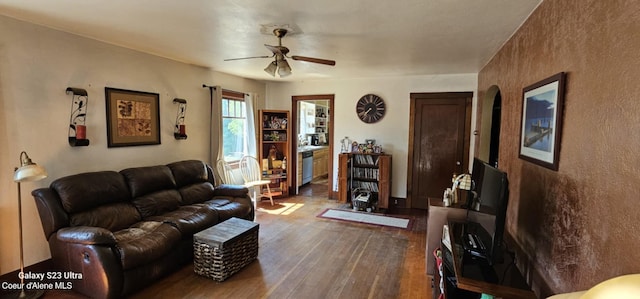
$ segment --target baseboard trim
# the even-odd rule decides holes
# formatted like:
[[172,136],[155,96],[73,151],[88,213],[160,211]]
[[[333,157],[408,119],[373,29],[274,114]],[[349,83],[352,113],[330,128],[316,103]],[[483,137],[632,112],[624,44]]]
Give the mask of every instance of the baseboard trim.
[[389,200],[389,206],[394,206],[398,208],[411,208],[407,206],[407,202],[406,198],[392,197],[390,197]]
[[516,256],[516,266],[522,274],[525,279],[538,298],[545,298],[554,294],[544,278],[545,277],[535,265],[535,264],[526,253],[522,247],[518,244],[510,233],[505,233],[506,239],[509,249],[515,252]]

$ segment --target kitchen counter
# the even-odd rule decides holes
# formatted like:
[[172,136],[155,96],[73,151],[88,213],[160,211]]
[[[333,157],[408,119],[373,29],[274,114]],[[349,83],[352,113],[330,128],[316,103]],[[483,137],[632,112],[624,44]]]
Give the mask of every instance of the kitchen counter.
[[310,145],[305,145],[307,146],[298,147],[298,153],[306,152],[311,151],[315,151],[324,149],[328,149],[328,146],[326,145],[316,145],[318,146]]

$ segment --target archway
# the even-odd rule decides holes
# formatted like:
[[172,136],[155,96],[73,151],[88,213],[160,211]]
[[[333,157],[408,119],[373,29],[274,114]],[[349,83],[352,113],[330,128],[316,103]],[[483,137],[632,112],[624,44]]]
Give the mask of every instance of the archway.
[[481,108],[480,141],[478,154],[478,158],[494,166],[498,167],[499,155],[500,131],[501,123],[501,113],[502,99],[500,91],[498,87],[494,85],[489,88],[483,100]]

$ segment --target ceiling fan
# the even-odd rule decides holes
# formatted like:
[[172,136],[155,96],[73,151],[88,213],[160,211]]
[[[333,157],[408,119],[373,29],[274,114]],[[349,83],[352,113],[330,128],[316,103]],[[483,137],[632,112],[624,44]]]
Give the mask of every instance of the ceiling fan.
[[282,38],[287,34],[288,30],[281,28],[277,28],[273,30],[273,34],[278,38],[278,46],[274,46],[266,44],[264,46],[273,53],[272,55],[256,56],[239,58],[225,59],[225,61],[260,58],[275,58],[264,70],[269,74],[275,77],[276,70],[281,78],[291,74],[291,69],[286,59],[286,58],[290,58],[294,60],[303,61],[334,66],[336,62],[332,60],[323,59],[296,55],[288,56],[289,50],[288,48],[282,45]]

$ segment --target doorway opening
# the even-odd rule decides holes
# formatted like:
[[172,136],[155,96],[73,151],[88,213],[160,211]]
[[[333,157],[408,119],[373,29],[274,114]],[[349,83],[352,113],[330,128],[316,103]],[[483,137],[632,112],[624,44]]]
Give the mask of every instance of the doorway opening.
[[305,95],[305,96],[292,96],[292,140],[291,145],[292,161],[292,193],[314,196],[325,196],[329,198],[336,198],[332,191],[333,171],[333,139],[334,95]]
[[491,165],[498,168],[500,139],[501,119],[501,113],[502,99],[500,91],[497,86],[492,86],[488,91],[481,108],[481,120],[480,129],[481,127],[480,142],[478,156],[481,160],[486,161]]
[[489,164],[497,168],[498,166],[499,147],[500,139],[501,110],[501,95],[499,90],[494,98],[492,110],[492,116],[490,141],[489,158]]

